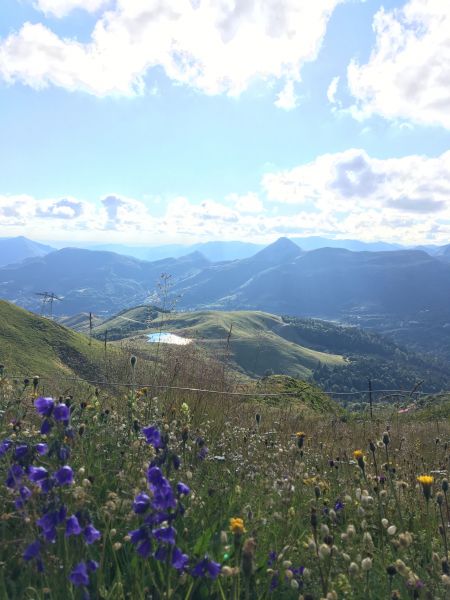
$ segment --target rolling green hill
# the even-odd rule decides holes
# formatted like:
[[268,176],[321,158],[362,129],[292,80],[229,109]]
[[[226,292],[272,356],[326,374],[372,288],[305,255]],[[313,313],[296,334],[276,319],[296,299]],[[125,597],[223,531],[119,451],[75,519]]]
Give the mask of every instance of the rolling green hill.
[[0,299],[0,363],[4,365],[6,373],[31,376],[35,375],[51,377],[65,375],[75,375],[85,378],[98,376],[103,360],[103,345],[94,339],[91,346],[87,337],[48,319],[36,315]]
[[294,377],[308,378],[319,363],[331,368],[344,365],[345,361],[342,356],[312,349],[286,339],[282,335],[285,325],[281,317],[258,311],[205,311],[181,313],[166,313],[158,311],[155,307],[142,306],[121,313],[115,317],[104,322],[94,329],[94,335],[101,337],[108,329],[108,339],[122,339],[128,337],[134,337],[146,344],[146,334],[160,331],[174,333],[193,340],[212,355],[228,362],[247,374],[260,376],[268,372],[290,375]]
[[131,339],[151,354],[151,346],[158,346],[147,342],[147,334],[158,332],[174,333],[192,340],[210,355],[228,363],[230,367],[252,377],[260,377],[270,373],[287,375],[313,381],[324,389],[336,392],[356,392],[367,389],[367,380],[371,378],[374,389],[394,389],[411,390],[419,380],[424,382],[421,389],[433,393],[450,388],[450,367],[444,361],[412,351],[376,333],[315,319],[300,319],[293,317],[282,317],[260,311],[203,311],[171,313],[162,311],[154,306],[139,306],[114,316],[94,329],[94,335],[102,338],[106,329],[110,340]]

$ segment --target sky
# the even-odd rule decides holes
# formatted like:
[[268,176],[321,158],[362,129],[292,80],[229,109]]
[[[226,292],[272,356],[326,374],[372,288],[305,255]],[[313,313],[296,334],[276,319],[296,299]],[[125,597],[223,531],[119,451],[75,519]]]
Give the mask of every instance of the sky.
[[20,235],[43,241],[137,244],[190,243],[212,240],[238,240],[268,243],[280,237],[318,236],[411,244],[450,244],[450,0],[150,0],[0,0],[0,237]]

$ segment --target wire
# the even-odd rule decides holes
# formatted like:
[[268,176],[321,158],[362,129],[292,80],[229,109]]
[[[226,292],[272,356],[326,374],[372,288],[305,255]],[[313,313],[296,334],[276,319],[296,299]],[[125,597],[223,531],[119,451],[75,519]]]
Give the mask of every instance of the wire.
[[[308,387],[294,392],[267,393],[261,392],[240,392],[176,386],[122,382],[112,382],[97,380],[89,380],[73,377],[58,377],[59,380],[86,383],[93,385],[99,385],[119,387],[123,387],[146,388],[204,393],[208,393],[220,395],[259,397],[297,396]],[[411,390],[387,389],[382,389],[378,390],[365,390],[350,392],[336,392],[321,390],[323,393],[332,396],[355,396],[367,394],[371,391],[372,393],[395,394],[401,396],[411,396]],[[414,395],[426,395],[435,394],[438,392],[424,392],[414,391]],[[28,378],[31,382],[33,378],[20,375],[8,376],[12,379]],[[450,394],[450,391],[442,391],[441,394]],[[43,376],[39,380],[51,378]]]

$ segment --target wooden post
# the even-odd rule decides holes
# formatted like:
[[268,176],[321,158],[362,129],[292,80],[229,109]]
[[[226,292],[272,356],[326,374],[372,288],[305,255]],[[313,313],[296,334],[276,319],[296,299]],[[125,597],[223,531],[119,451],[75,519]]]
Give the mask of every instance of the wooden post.
[[92,312],[89,312],[89,345],[91,345],[92,339]]
[[373,418],[373,407],[372,390],[372,386],[371,379],[368,379],[369,393],[369,399],[370,411],[370,415],[371,421]]

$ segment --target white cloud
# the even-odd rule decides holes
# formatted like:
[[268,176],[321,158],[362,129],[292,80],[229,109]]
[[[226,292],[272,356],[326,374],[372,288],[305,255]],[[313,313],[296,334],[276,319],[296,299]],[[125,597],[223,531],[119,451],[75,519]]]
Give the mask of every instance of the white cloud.
[[435,158],[413,155],[401,158],[385,159],[371,158],[364,150],[352,149],[344,152],[319,156],[312,162],[289,170],[265,174],[262,184],[269,200],[276,203],[296,206],[300,212],[291,221],[292,226],[300,214],[305,222],[312,222],[318,233],[332,230],[342,236],[369,237],[373,239],[393,240],[417,243],[432,239],[439,235],[443,244],[450,236],[450,151]]
[[[303,64],[316,58],[323,39],[328,21],[335,7],[345,0],[317,0],[313,2],[300,2],[296,0],[244,0],[237,2],[231,0],[192,2],[185,0],[117,0],[114,10],[106,10],[97,21],[89,43],[81,43],[71,38],[61,38],[41,23],[25,23],[20,30],[0,41],[0,75],[9,83],[21,82],[35,88],[54,85],[70,90],[81,90],[99,96],[111,95],[132,95],[144,91],[144,78],[152,67],[161,66],[173,81],[189,85],[208,94],[240,95],[257,78],[265,80],[277,79],[288,83],[278,102],[285,108],[293,103],[293,81],[299,81]],[[40,0],[41,7],[54,8],[60,0]],[[64,0],[65,11],[77,2],[73,0]],[[97,2],[84,0],[84,8],[93,7]]]
[[209,198],[197,204],[183,196],[168,199],[162,212],[159,205],[157,217],[152,212],[153,200],[144,201],[115,194],[106,195],[98,202],[82,200],[68,196],[55,199],[37,199],[28,195],[0,196],[0,229],[4,235],[26,235],[32,238],[53,239],[144,244],[240,239],[268,242],[281,235],[292,236],[320,235],[329,237],[392,241],[405,244],[448,243],[450,239],[450,151],[433,158],[416,155],[386,159],[373,158],[362,149],[351,149],[343,152],[319,156],[313,161],[289,170],[267,173],[262,180],[260,193],[229,194],[222,203]]
[[280,91],[274,104],[279,108],[286,110],[292,110],[298,106],[298,99],[295,93],[294,84],[293,80],[288,80],[283,89]]
[[340,78],[341,77],[337,76],[332,79],[332,80],[329,85],[327,91],[327,95],[328,101],[332,104],[336,104],[337,101],[336,98],[337,91]]
[[373,26],[376,36],[376,44],[367,64],[360,65],[355,61],[351,62],[347,71],[349,90],[356,100],[356,104],[351,108],[355,117],[362,118],[377,114],[389,119],[402,119],[425,125],[439,125],[450,130],[450,0],[409,0],[404,7],[388,11],[382,8],[375,14]]
[[243,195],[233,194],[228,195],[226,199],[232,202],[238,212],[245,214],[256,214],[261,213],[265,210],[263,204],[258,195],[252,192]]
[[52,15],[58,18],[61,18],[66,16],[75,9],[81,9],[91,13],[93,13],[110,4],[110,0],[36,0],[35,7],[46,15]]
[[29,223],[38,221],[53,223],[49,226],[54,227],[54,222],[63,221],[70,221],[74,224],[84,223],[88,224],[92,224],[93,211],[91,203],[70,197],[58,199],[50,199],[38,200],[31,196],[25,195],[5,196],[0,194],[0,225],[9,226],[25,226]]
[[149,231],[152,227],[154,222],[146,205],[141,201],[114,194],[110,194],[102,198],[101,202],[103,209],[101,212],[102,226],[103,229],[120,231],[141,230]]

